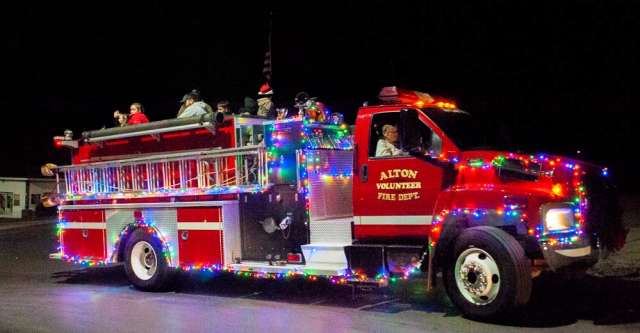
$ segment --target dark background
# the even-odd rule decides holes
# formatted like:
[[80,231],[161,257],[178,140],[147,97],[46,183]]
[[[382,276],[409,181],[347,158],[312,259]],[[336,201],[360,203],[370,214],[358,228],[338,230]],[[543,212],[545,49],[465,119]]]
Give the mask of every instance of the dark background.
[[458,2],[343,1],[333,5],[327,2],[278,4],[247,2],[223,7],[216,2],[165,4],[157,1],[123,5],[113,2],[66,4],[58,1],[46,4],[0,5],[2,45],[0,106],[4,117],[0,131],[5,153],[0,168],[0,176],[38,176],[39,166],[46,162],[68,163],[66,152],[53,149],[51,138],[69,128],[79,135],[81,131],[113,125],[112,110],[126,111],[132,101],[142,102],[151,121],[175,117],[179,100],[189,89],[198,88],[212,105],[219,99],[229,99],[237,109],[244,96],[255,96],[261,83],[269,13],[273,12],[273,84],[278,104],[291,106],[295,93],[304,90],[322,100],[352,123],[358,106],[365,100],[373,101],[381,86],[393,84],[456,100],[459,106],[477,117],[491,121],[486,130],[498,134],[510,147],[528,152],[547,152],[576,156],[609,166],[624,192],[635,192],[640,180],[636,173],[639,132],[636,128],[640,3],[613,1],[529,2],[525,3],[472,1]]

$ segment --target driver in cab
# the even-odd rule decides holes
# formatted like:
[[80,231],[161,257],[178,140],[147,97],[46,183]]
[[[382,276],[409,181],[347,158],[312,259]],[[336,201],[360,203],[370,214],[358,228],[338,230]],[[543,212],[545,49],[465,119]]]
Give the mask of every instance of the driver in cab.
[[376,152],[375,156],[378,157],[393,156],[404,155],[405,153],[398,147],[399,143],[399,136],[397,127],[393,125],[387,124],[382,127],[382,138],[378,140],[376,148]]

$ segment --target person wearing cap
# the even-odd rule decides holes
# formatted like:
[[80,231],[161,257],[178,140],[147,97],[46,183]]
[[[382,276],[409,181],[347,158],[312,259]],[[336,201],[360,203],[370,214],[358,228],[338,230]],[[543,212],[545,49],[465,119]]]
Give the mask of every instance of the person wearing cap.
[[182,118],[198,116],[204,115],[208,113],[213,113],[213,110],[210,105],[201,100],[199,91],[194,89],[190,92],[184,95],[181,101],[181,107],[178,113],[177,118]]
[[273,91],[268,83],[264,83],[260,88],[258,93],[258,97],[257,101],[258,107],[257,115],[261,117],[274,118],[274,105],[272,99],[273,95]]
[[114,117],[118,122],[118,126],[124,126],[124,121],[126,121],[126,125],[131,125],[147,123],[149,122],[149,120],[144,113],[144,109],[141,103],[131,103],[130,109],[130,113],[128,116],[118,111],[114,111]]

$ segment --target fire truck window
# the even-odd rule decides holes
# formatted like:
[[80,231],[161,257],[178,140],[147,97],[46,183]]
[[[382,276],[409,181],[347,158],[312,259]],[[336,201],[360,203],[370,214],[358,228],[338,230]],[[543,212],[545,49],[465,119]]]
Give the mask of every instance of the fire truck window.
[[400,112],[387,112],[373,115],[372,124],[370,131],[369,157],[388,157],[402,155],[403,153],[400,147],[398,128],[400,117]]
[[442,139],[425,124],[421,120],[418,124],[418,137],[416,138],[418,141],[418,145],[423,153],[427,155],[435,156],[440,154],[442,149]]

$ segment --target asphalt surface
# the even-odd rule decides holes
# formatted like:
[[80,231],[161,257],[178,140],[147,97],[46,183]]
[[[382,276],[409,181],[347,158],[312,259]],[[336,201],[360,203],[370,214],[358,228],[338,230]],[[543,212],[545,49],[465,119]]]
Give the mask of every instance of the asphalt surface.
[[349,287],[328,285],[321,282],[246,280],[233,276],[216,276],[201,273],[181,274],[174,292],[148,293],[137,291],[128,285],[122,267],[87,268],[47,259],[56,246],[54,224],[0,230],[0,332],[11,332],[279,332],[526,332],[530,331],[561,332],[640,332],[640,281],[632,279],[581,277],[571,282],[547,273],[535,280],[533,302],[521,315],[502,322],[486,323],[471,321],[460,316],[440,290],[426,296],[421,291],[422,281],[385,290],[352,292]]

